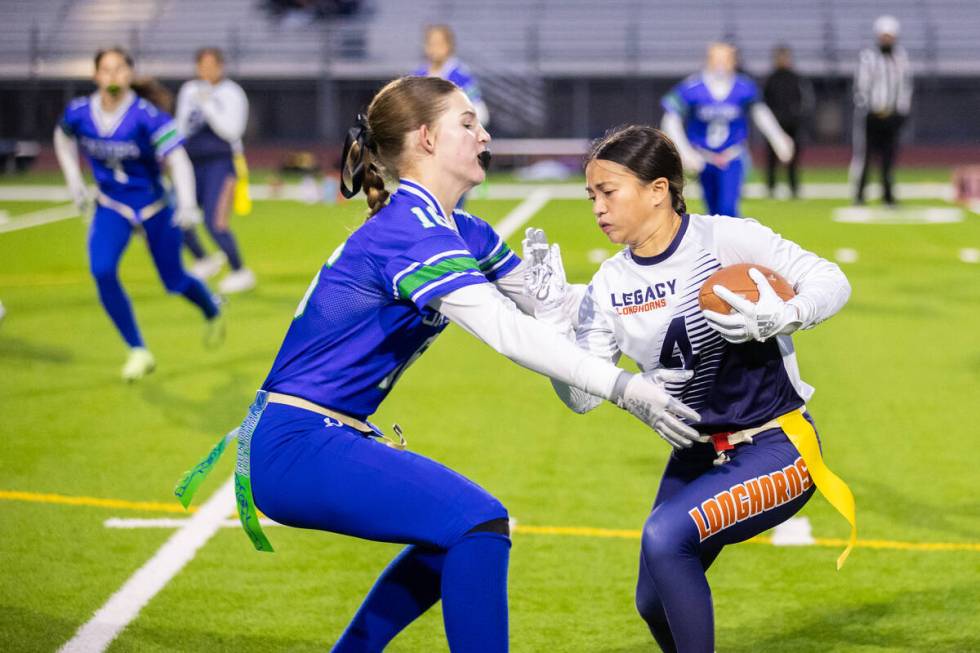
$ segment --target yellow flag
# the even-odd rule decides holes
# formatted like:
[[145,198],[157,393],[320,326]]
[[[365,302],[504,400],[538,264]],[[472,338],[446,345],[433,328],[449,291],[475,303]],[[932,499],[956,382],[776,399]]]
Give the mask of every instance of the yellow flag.
[[244,216],[250,214],[252,210],[252,202],[249,190],[249,173],[245,157],[242,153],[236,153],[233,158],[233,163],[237,178],[234,190],[234,194],[233,205],[235,213],[240,216]]

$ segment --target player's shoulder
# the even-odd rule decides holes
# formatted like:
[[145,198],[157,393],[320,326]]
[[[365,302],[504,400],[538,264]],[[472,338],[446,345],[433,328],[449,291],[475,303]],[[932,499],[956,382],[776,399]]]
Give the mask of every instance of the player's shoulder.
[[631,260],[628,246],[624,247],[615,254],[602,262],[594,274],[590,285],[602,289],[615,285],[616,281],[628,270]]
[[454,221],[461,232],[465,230],[481,230],[492,229],[492,226],[485,220],[462,209],[457,208],[452,211],[452,216]]
[[752,96],[758,95],[758,86],[755,80],[743,73],[739,73],[736,75],[735,82],[736,87],[743,95]]
[[696,72],[690,74],[677,84],[676,88],[682,91],[692,91],[700,87],[704,86],[704,80],[701,72]]
[[689,232],[701,247],[712,251],[729,246],[769,240],[773,235],[772,230],[755,219],[748,217],[736,217],[721,215],[704,215],[692,214],[688,216],[690,221]]
[[67,104],[64,115],[68,120],[76,120],[89,115],[92,102],[92,96],[80,96],[73,99]]

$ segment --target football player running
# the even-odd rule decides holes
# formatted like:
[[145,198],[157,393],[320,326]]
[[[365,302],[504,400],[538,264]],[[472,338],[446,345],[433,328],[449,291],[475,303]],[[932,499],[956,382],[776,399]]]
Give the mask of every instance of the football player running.
[[[636,607],[664,651],[710,652],[714,650],[713,607],[705,572],[725,545],[744,541],[788,519],[808,501],[816,486],[853,521],[853,500],[847,487],[823,465],[813,425],[805,405],[814,390],[800,379],[790,334],[813,327],[838,312],[851,294],[848,281],[837,265],[799,247],[755,221],[686,213],[681,159],[673,143],[660,130],[640,125],[613,130],[593,146],[586,165],[587,191],[598,226],[612,242],[627,247],[602,264],[579,301],[565,279],[558,246],[548,244],[541,230],[529,229],[524,244],[527,269],[525,294],[536,302],[535,314],[574,336],[579,347],[614,363],[624,354],[634,360],[645,375],[666,385],[669,393],[700,413],[700,421],[692,426],[704,437],[676,439],[669,431],[661,434],[674,446],[642,536]],[[736,309],[730,316],[699,309],[699,288],[716,269],[736,263],[753,263],[774,269],[794,286],[797,296],[784,302],[757,270],[750,274],[761,291],[755,304],[717,285],[713,291]],[[601,399],[554,379],[556,393],[572,410],[583,413],[599,405]]]
[[[74,202],[81,212],[86,213],[91,202],[79,165],[79,145],[90,165],[98,187],[93,218],[89,229],[88,244],[91,272],[97,284],[100,301],[131,351],[121,371],[124,381],[138,380],[155,369],[155,360],[142,338],[129,300],[118,278],[118,264],[134,231],[143,233],[158,272],[167,292],[180,294],[199,308],[206,321],[205,343],[215,345],[223,339],[224,326],[217,300],[203,283],[185,272],[180,259],[182,228],[199,223],[202,215],[196,201],[193,169],[171,116],[142,96],[144,85],[132,83],[133,60],[123,48],[112,48],[96,53],[94,78],[98,89],[93,95],[72,100],[54,133],[55,152]],[[176,195],[176,207],[171,206],[161,178],[161,166],[166,162]]]
[[[701,436],[680,419],[697,420],[699,416],[651,380],[624,371],[560,338],[553,328],[517,310],[515,302],[531,310],[523,294],[524,265],[488,223],[454,207],[461,195],[484,180],[489,139],[469,98],[453,83],[434,77],[405,77],[385,85],[349,132],[344,150],[343,191],[348,198],[363,188],[371,215],[321,267],[301,302],[271,370],[238,433],[239,457],[236,471],[240,516],[257,549],[272,550],[260,529],[255,508],[283,524],[408,545],[383,572],[335,646],[334,651],[380,651],[404,628],[441,599],[447,638],[452,651],[500,652],[508,649],[507,572],[510,546],[508,512],[499,500],[472,481],[427,457],[403,449],[403,442],[388,442],[368,420],[407,368],[452,321],[514,362],[596,397],[613,401],[681,443]],[[198,478],[209,470],[216,454],[184,478],[176,492],[186,504]]]

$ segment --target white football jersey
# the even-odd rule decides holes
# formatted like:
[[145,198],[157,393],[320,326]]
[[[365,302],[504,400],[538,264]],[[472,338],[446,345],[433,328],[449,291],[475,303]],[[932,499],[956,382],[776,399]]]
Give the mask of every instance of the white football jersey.
[[678,233],[664,253],[650,258],[633,255],[628,248],[601,264],[579,307],[576,334],[577,344],[595,354],[614,361],[622,353],[635,361],[644,373],[659,368],[690,369],[696,374],[686,383],[666,385],[669,392],[700,412],[702,419],[697,428],[704,432],[731,431],[760,425],[803,404],[812,396],[813,388],[801,380],[791,337],[781,335],[766,342],[728,343],[707,323],[698,305],[698,294],[703,283],[718,268],[738,263],[755,263],[773,269],[787,279],[798,294],[791,302],[798,307],[805,329],[839,311],[849,296],[849,284],[837,265],[799,247],[754,220],[718,216],[684,215]]

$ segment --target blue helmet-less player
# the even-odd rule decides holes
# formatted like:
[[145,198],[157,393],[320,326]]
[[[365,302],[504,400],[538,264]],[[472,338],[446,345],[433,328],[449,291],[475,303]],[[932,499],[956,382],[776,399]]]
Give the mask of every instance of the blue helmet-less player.
[[[166,291],[180,294],[197,306],[207,320],[206,342],[216,344],[223,336],[223,325],[215,298],[201,282],[186,273],[180,261],[181,233],[179,226],[200,222],[200,212],[195,201],[193,171],[171,116],[133,91],[132,60],[124,50],[115,48],[98,52],[95,58],[97,93],[70,102],[54,134],[55,150],[73,199],[81,211],[88,207],[89,197],[79,168],[78,147],[89,163],[98,188],[95,211],[87,238],[90,266],[98,288],[100,301],[131,351],[121,373],[128,382],[140,378],[154,369],[155,362],[139,331],[131,305],[118,279],[118,264],[134,230],[143,233]],[[177,209],[171,206],[161,176],[161,162],[167,162],[177,198]]]
[[[372,101],[365,120],[351,129],[344,155],[344,192],[349,196],[363,186],[372,216],[337,249],[317,273],[298,308],[270,372],[237,435],[239,443],[236,482],[240,518],[258,550],[272,550],[257,522],[255,507],[281,524],[409,545],[382,574],[333,650],[338,651],[379,651],[406,626],[441,599],[449,647],[454,651],[498,652],[508,649],[506,580],[510,546],[508,512],[494,496],[460,474],[385,439],[367,420],[412,362],[418,358],[451,321],[521,365],[601,397],[614,400],[648,424],[664,422],[681,437],[698,435],[678,419],[697,416],[653,383],[592,356],[520,310],[525,266],[488,223],[461,211],[447,211],[465,191],[484,180],[489,136],[478,121],[473,105],[455,85],[439,78],[410,76],[389,83]],[[217,455],[211,455],[178,484],[177,494],[185,504]],[[381,175],[401,180],[390,196]],[[457,389],[446,387],[447,401],[461,400]]]
[[749,118],[757,125],[782,161],[790,161],[793,153],[793,142],[783,131],[770,110],[761,100],[757,86],[750,78],[736,72],[736,51],[728,44],[717,43],[709,45],[705,69],[688,77],[670,91],[662,100],[664,114],[662,127],[676,144],[686,169],[698,172],[708,213],[738,217],[741,187],[747,170]]
[[424,36],[424,50],[427,62],[411,73],[418,76],[434,76],[450,81],[464,91],[476,110],[478,118],[483,125],[489,124],[489,111],[483,99],[477,80],[468,67],[455,56],[456,45],[455,34],[449,26],[444,24],[427,26]]
[[[579,301],[558,312],[540,302],[534,311],[559,325],[573,321],[577,344],[598,356],[613,361],[626,354],[643,372],[700,414],[695,427],[704,437],[692,440],[661,432],[673,447],[652,509],[643,528],[635,606],[663,651],[714,652],[713,603],[705,572],[725,546],[744,541],[788,519],[810,499],[816,486],[848,519],[854,528],[853,498],[846,486],[826,468],[806,404],[814,390],[801,380],[790,335],[800,328],[810,328],[834,315],[849,298],[850,287],[840,268],[752,220],[688,214],[683,196],[683,173],[679,153],[661,131],[645,126],[630,126],[610,133],[593,147],[586,168],[587,187],[597,222],[610,241],[627,247],[601,265]],[[718,268],[746,262],[776,270],[796,288],[796,296],[784,302],[759,272],[748,272],[759,288],[759,300],[753,303],[717,285],[713,292],[735,307],[731,315],[699,309],[699,289]],[[548,286],[563,285],[560,256],[538,233],[524,248],[543,253],[530,268],[528,296],[553,296]],[[556,381],[557,394],[576,412],[589,411],[600,401]]]

